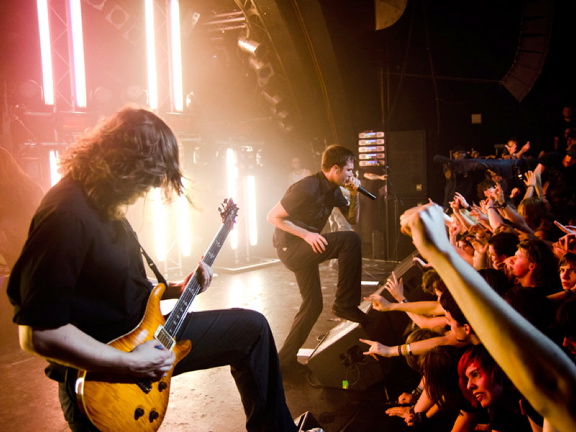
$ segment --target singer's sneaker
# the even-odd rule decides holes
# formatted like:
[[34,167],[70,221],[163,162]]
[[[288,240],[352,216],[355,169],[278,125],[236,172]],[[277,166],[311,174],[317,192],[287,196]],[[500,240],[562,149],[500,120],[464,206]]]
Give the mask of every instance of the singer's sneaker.
[[359,323],[365,325],[372,323],[373,319],[363,312],[357,307],[353,306],[345,307],[340,307],[334,304],[332,311],[335,315],[343,319]]

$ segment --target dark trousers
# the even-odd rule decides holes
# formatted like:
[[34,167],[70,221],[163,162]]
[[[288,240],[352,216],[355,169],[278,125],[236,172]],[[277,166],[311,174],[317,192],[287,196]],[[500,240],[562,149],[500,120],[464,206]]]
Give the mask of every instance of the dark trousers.
[[338,279],[335,300],[335,305],[342,307],[358,306],[361,299],[362,257],[361,250],[361,240],[358,234],[352,231],[340,231],[323,234],[328,243],[323,253],[315,253],[309,244],[300,239],[294,240],[286,250],[278,249],[278,257],[288,269],[294,272],[303,302],[294,319],[288,335],[279,353],[280,361],[284,363],[290,363],[296,361],[298,351],[306,341],[323,308],[323,301],[319,271],[319,263],[335,258],[338,258]]
[[[178,363],[174,371],[174,375],[191,371],[229,365],[241,397],[246,416],[246,429],[250,432],[295,432],[297,428],[286,404],[276,348],[271,330],[265,317],[257,311],[241,309],[220,310],[190,313],[177,339],[192,341],[192,351]],[[65,416],[73,432],[91,432],[96,430],[87,419],[83,418],[76,405],[76,400],[73,388],[73,379],[68,379],[68,386],[61,382],[60,399]]]

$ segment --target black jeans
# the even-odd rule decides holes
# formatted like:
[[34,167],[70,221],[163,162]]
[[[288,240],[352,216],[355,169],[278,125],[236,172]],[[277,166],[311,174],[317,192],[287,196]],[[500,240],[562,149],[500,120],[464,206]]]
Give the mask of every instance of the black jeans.
[[295,239],[287,249],[277,249],[279,258],[288,269],[294,272],[303,301],[294,319],[289,333],[279,353],[280,361],[287,364],[296,361],[298,351],[306,341],[323,308],[323,301],[319,271],[319,263],[335,258],[338,258],[338,279],[335,300],[335,305],[342,307],[358,306],[361,299],[362,257],[361,248],[361,240],[358,234],[352,231],[339,231],[323,234],[328,243],[325,251],[321,253],[315,253],[309,244],[301,239]]
[[[228,309],[222,310],[189,313],[178,339],[192,341],[192,351],[175,366],[174,375],[191,371],[229,365],[241,397],[246,416],[246,429],[250,432],[296,432],[297,428],[287,406],[284,393],[276,348],[272,333],[266,318],[258,312],[245,309]],[[60,398],[65,417],[73,432],[91,432],[96,430],[87,419],[80,414],[76,404],[72,376],[66,383],[60,383]]]

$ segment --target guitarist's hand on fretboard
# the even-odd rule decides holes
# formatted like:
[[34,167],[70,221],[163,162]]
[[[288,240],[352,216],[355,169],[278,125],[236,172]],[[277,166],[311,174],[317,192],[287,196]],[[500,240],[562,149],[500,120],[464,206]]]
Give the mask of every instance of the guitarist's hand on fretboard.
[[176,358],[175,354],[161,345],[157,340],[150,340],[138,346],[128,354],[129,358],[128,363],[129,375],[138,378],[148,378],[156,381],[163,377],[172,367]]
[[213,269],[208,264],[201,260],[197,269],[196,272],[198,274],[200,285],[200,293],[206,291],[210,285],[213,277]]

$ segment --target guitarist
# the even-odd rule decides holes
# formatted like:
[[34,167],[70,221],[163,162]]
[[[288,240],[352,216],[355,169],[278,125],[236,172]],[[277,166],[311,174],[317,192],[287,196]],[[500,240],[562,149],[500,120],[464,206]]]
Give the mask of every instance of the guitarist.
[[[20,342],[23,349],[48,359],[47,375],[59,382],[59,396],[65,417],[72,431],[92,431],[97,430],[78,408],[74,386],[78,370],[128,375],[133,377],[157,380],[170,371],[175,362],[175,354],[152,339],[129,352],[120,351],[107,343],[135,329],[141,321],[153,286],[147,278],[137,239],[124,216],[126,208],[154,187],[160,187],[167,197],[184,194],[176,137],[166,124],[152,112],[128,105],[104,121],[67,150],[61,161],[62,180],[47,193],[33,217],[27,241],[10,277],[8,294],[15,311],[13,320],[19,327]],[[247,415],[246,425],[247,431],[295,431],[296,427],[286,405],[275,345],[267,320],[258,312],[240,309],[188,313],[178,338],[192,341],[192,350],[175,366],[174,375],[194,370],[230,365]],[[213,271],[202,261],[197,269],[203,292],[210,284]],[[177,296],[184,285],[170,285],[164,294]]]

